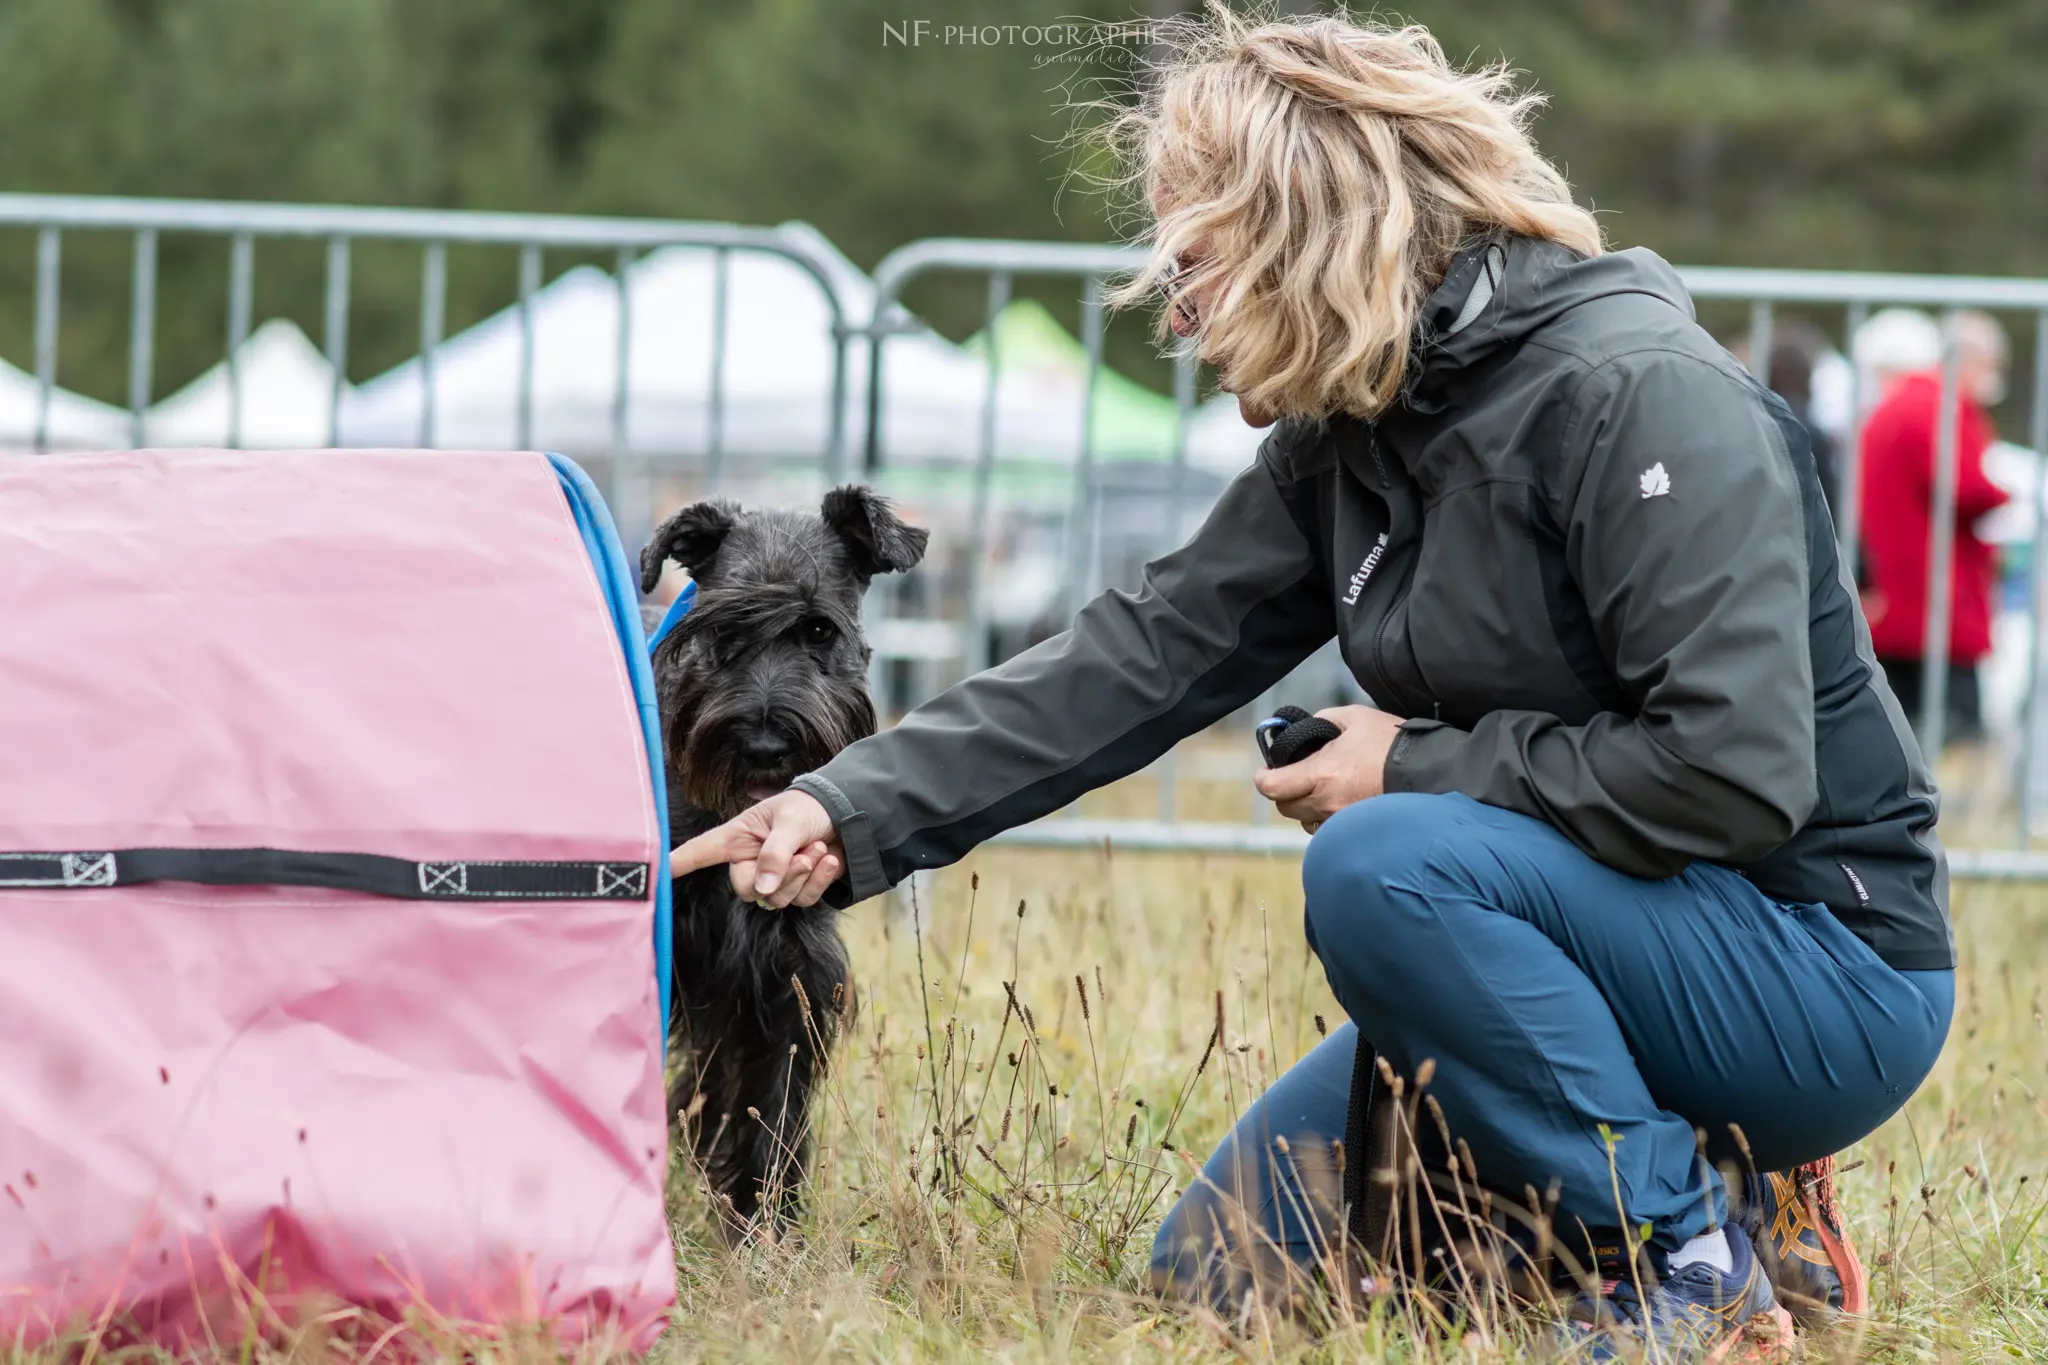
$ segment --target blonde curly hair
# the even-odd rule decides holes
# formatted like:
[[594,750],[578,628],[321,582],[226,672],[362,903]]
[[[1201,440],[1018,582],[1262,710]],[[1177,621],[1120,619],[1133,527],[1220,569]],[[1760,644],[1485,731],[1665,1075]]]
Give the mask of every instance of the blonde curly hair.
[[[1512,73],[1500,66],[1461,72],[1427,30],[1334,17],[1282,20],[1240,17],[1212,0],[1206,16],[1168,29],[1172,54],[1141,102],[1110,122],[1108,132],[1127,169],[1122,183],[1142,190],[1154,213],[1147,267],[1107,295],[1113,307],[1138,305],[1164,286],[1175,300],[1199,299],[1188,342],[1251,412],[1273,415],[1377,415],[1401,393],[1418,312],[1462,244],[1495,228],[1552,240],[1588,257],[1602,251],[1602,234],[1591,212],[1575,204],[1565,178],[1537,151],[1526,126],[1542,97],[1515,87]],[[1159,340],[1170,342],[1170,307],[1159,318]]]

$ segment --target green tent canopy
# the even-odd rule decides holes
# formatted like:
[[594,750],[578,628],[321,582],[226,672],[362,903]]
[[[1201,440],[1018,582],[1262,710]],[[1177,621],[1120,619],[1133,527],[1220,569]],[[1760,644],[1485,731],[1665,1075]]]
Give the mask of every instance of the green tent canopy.
[[[1089,415],[1093,452],[1098,461],[1132,460],[1165,462],[1172,458],[1177,435],[1177,414],[1174,402],[1105,366],[1098,372]],[[999,370],[1006,372],[1037,369],[1078,384],[1086,380],[1087,349],[1036,300],[1015,300],[998,313],[994,326]],[[962,350],[986,362],[987,334],[979,332],[962,344]]]

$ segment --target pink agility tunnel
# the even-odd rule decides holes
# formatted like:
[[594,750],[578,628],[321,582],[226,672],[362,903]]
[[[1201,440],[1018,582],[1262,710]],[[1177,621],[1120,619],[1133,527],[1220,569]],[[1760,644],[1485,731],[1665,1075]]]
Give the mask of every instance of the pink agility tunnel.
[[539,454],[142,452],[0,460],[0,1338],[37,1340],[106,1323],[169,1342],[239,1336],[250,1285],[284,1318],[341,1301],[396,1321],[411,1313],[489,1330],[536,1323],[560,1340],[653,1341],[675,1298],[663,1193],[667,1145],[662,1075],[667,877],[655,875],[666,839],[648,676],[624,562],[601,503],[575,467]]

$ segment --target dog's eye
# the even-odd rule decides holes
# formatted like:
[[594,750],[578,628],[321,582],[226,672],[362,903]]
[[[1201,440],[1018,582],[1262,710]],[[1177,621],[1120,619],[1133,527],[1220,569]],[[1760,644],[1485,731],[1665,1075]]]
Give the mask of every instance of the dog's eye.
[[838,628],[828,619],[821,616],[814,616],[805,620],[799,627],[800,637],[805,644],[822,647],[833,643],[838,635]]

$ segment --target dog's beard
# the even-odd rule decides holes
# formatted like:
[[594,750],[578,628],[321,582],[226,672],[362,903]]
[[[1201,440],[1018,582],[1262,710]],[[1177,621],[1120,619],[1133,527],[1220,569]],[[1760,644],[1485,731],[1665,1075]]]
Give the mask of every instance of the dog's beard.
[[717,701],[678,708],[677,714],[664,720],[664,730],[680,738],[667,755],[673,769],[680,774],[683,794],[690,804],[726,820],[787,786],[794,777],[822,766],[848,745],[876,732],[874,707],[864,688],[847,694],[821,685],[780,697],[770,710],[770,721],[790,742],[790,752],[767,768],[746,756],[739,739],[743,729],[760,723],[760,708],[749,700],[721,705]]

